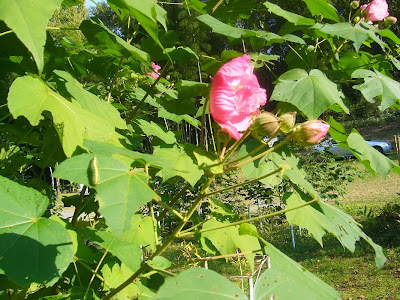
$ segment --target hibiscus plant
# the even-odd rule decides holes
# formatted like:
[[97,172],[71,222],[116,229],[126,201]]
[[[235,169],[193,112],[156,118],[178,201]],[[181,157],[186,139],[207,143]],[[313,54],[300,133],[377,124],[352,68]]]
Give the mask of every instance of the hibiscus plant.
[[[0,0],[1,117],[3,130],[0,169],[0,285],[0,295],[14,299],[194,299],[248,299],[244,291],[222,275],[202,267],[207,260],[244,256],[254,272],[256,255],[263,255],[266,262],[250,290],[250,299],[338,299],[338,292],[284,254],[260,234],[252,221],[283,215],[291,225],[303,226],[322,246],[325,233],[334,235],[344,247],[353,253],[357,240],[364,239],[375,251],[377,269],[381,268],[386,260],[382,249],[367,236],[352,217],[320,197],[299,164],[298,152],[290,150],[317,144],[328,134],[361,161],[370,172],[385,177],[391,172],[400,173],[400,167],[367,144],[355,128],[349,133],[332,116],[349,113],[351,103],[345,91],[378,105],[381,111],[400,108],[400,86],[390,71],[400,69],[400,39],[389,28],[397,19],[390,15],[386,0],[375,0],[370,3],[351,2],[344,17],[326,0],[303,0],[304,15],[296,14],[268,1],[203,1],[107,0],[111,9],[135,31],[124,39],[97,18],[85,19],[78,29],[47,27],[54,10],[83,4],[81,0]],[[282,210],[253,218],[241,218],[232,211],[226,193],[255,182],[275,186],[287,181]],[[194,38],[209,34],[223,41],[220,53],[204,53],[180,42],[188,35],[167,29],[176,14],[174,9],[193,18]],[[175,242],[184,240],[196,244],[196,255],[183,263],[167,260],[165,253]],[[53,30],[80,30],[87,40],[82,44],[75,44],[66,39],[54,43],[50,34]],[[168,74],[174,70],[184,70],[185,66],[198,72],[197,81]],[[220,185],[223,174],[240,174],[246,181]],[[270,16],[250,25],[245,22],[258,13]],[[56,209],[61,203],[71,206],[71,216]],[[169,230],[161,230],[161,220],[174,219]],[[264,31],[268,23],[281,26],[277,32]],[[213,208],[210,213],[198,213],[204,203]],[[261,77],[267,71],[275,81]],[[285,71],[275,69],[277,63],[285,66]]]

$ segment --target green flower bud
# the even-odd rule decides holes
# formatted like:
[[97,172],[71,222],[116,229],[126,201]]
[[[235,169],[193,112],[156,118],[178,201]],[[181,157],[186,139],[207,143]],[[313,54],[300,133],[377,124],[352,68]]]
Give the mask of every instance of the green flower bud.
[[281,120],[278,118],[273,114],[269,112],[263,112],[256,118],[251,126],[252,133],[255,138],[259,139],[265,136],[272,136],[276,134],[278,132],[281,125]]
[[310,45],[305,49],[309,52],[314,51],[315,50],[315,46],[314,45]]
[[296,120],[296,116],[297,112],[288,112],[290,113],[285,113],[280,116],[279,119],[282,121],[280,129],[283,133],[288,133],[292,131],[295,125]]
[[311,120],[297,125],[293,130],[293,138],[298,144],[306,146],[310,146],[315,145],[319,143],[323,140],[329,129],[330,125],[321,120]]
[[350,3],[350,7],[353,9],[357,9],[359,7],[360,3],[360,1],[353,1]]
[[397,22],[397,18],[393,16],[389,16],[384,19],[384,23],[386,26],[390,26],[395,24]]
[[359,23],[361,19],[360,16],[356,16],[353,20],[353,21],[355,24]]

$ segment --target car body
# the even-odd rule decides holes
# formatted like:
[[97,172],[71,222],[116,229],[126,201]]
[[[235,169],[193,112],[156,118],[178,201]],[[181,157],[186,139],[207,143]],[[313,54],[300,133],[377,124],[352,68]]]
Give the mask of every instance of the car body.
[[[338,146],[338,143],[331,138],[327,138],[326,140],[317,145],[312,147],[312,150],[321,151],[326,151],[337,157],[351,157],[355,155],[352,152],[348,150]],[[391,143],[389,142],[378,140],[366,140],[367,143],[382,154],[385,154],[393,151],[393,147]]]

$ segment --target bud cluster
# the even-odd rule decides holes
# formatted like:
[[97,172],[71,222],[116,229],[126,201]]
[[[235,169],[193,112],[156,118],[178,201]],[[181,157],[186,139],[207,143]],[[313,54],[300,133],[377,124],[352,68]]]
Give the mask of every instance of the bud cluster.
[[308,146],[315,145],[321,142],[327,133],[330,126],[322,120],[313,120],[305,122],[304,123],[295,125],[296,119],[296,112],[285,113],[279,116],[277,116],[269,112],[262,112],[254,121],[251,127],[252,136],[260,140],[266,136],[273,137],[277,135],[279,131],[286,134],[292,132],[293,132],[293,138],[299,145]]

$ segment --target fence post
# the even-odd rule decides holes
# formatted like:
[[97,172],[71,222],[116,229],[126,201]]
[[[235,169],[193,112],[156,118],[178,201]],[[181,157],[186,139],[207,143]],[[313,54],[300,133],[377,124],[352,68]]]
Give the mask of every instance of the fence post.
[[396,151],[397,153],[398,163],[400,166],[400,134],[398,134],[394,136],[395,140]]

